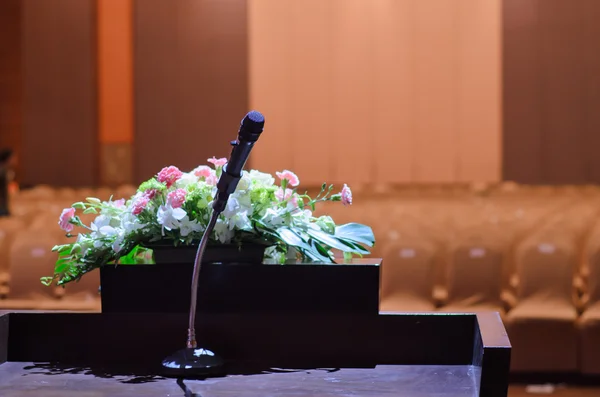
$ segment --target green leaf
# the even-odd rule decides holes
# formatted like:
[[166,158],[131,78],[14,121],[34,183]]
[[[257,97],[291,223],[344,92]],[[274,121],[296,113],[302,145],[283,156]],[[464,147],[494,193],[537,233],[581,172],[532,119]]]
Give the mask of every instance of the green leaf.
[[68,258],[63,258],[58,260],[55,265],[55,273],[63,273],[69,266],[71,262],[70,261],[71,258],[70,257]]
[[339,241],[348,246],[352,248],[352,250],[344,251],[345,252],[352,252],[362,254],[368,254],[371,252],[370,251],[364,248],[364,247],[357,243],[349,240],[343,239],[339,239]]
[[70,249],[70,254],[73,254],[79,252],[81,249],[81,245],[77,243],[74,243],[72,246],[71,251]]
[[40,280],[42,284],[46,286],[50,286],[52,283],[54,279],[54,277],[41,277]]
[[354,247],[349,247],[348,245],[341,242],[338,239],[331,235],[319,230],[314,230],[309,228],[306,233],[316,240],[327,245],[327,246],[343,251],[352,251]]
[[354,223],[350,223],[342,225],[336,227],[335,236],[344,239],[364,244],[370,247],[374,246],[375,240],[372,229],[368,226],[362,224]]
[[320,257],[319,261],[320,260],[326,263],[331,263],[332,259],[328,250],[316,241],[315,240],[311,240],[311,244],[316,252]]
[[98,213],[96,209],[94,207],[90,207],[86,209],[83,212],[83,214],[96,214]]
[[277,229],[277,232],[279,236],[286,244],[308,250],[312,247],[301,237],[299,233],[287,227],[282,227]]

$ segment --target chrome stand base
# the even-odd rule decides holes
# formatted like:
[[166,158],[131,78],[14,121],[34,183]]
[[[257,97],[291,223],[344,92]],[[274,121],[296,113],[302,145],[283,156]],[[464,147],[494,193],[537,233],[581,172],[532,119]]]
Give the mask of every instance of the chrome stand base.
[[176,352],[163,360],[162,365],[163,372],[166,376],[184,378],[193,378],[219,375],[223,374],[224,361],[218,356],[209,350],[201,348],[185,348]]

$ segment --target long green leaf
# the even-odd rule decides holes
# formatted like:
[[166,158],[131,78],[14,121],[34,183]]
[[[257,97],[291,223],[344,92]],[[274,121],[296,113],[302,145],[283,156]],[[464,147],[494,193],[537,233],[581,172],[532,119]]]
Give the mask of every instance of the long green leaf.
[[370,251],[366,249],[358,243],[343,239],[340,238],[339,241],[346,245],[352,249],[348,251],[343,251],[346,252],[353,252],[363,254],[368,254],[371,252]]
[[370,247],[374,246],[375,240],[374,235],[372,229],[368,226],[356,223],[349,223],[343,225],[337,226],[335,232],[335,236],[341,238],[364,244]]
[[353,247],[349,247],[348,245],[341,242],[336,238],[334,236],[319,230],[308,229],[306,233],[316,240],[328,246],[345,252],[349,252],[354,251]]
[[300,234],[291,229],[287,227],[281,227],[276,230],[279,236],[286,244],[307,250],[311,250],[311,246],[300,236]]
[[333,261],[328,250],[316,241],[313,239],[311,239],[311,244],[314,248],[314,252],[316,251],[320,258],[320,260],[326,263],[330,263]]

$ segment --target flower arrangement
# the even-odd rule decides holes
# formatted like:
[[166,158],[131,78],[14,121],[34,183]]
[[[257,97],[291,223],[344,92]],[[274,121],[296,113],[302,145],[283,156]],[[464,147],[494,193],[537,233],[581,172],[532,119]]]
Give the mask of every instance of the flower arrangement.
[[[86,273],[103,265],[147,263],[150,243],[158,241],[167,241],[175,246],[197,244],[208,223],[212,209],[211,205],[217,191],[216,185],[228,159],[214,157],[207,160],[213,166],[201,165],[189,172],[183,172],[174,166],[165,167],[154,177],[142,183],[135,194],[128,199],[102,201],[96,198],[88,198],[63,210],[58,223],[69,237],[76,237],[73,233],[75,227],[83,228],[73,243],[55,246],[52,251],[59,253],[53,276],[41,278],[44,284],[50,285],[55,281],[59,286],[77,280]],[[343,252],[345,258],[367,254],[376,241],[370,227],[355,222],[337,226],[330,216],[313,216],[316,204],[325,201],[338,201],[345,205],[352,205],[352,192],[346,184],[339,193],[332,194],[333,186],[324,184],[316,197],[298,193],[299,177],[288,169],[277,173],[278,182],[272,174],[252,170],[244,171],[235,191],[230,197],[210,237],[209,244],[233,244],[256,243],[265,245],[265,259],[283,264],[291,258],[312,262],[334,262],[334,249]],[[84,214],[97,215],[88,227],[76,213],[78,209]]]

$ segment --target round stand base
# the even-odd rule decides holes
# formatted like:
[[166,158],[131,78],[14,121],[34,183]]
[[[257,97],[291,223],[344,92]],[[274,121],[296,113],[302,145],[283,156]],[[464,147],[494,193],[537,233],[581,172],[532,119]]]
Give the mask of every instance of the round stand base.
[[162,367],[163,371],[166,376],[185,378],[191,378],[204,377],[218,375],[222,375],[224,363],[222,359],[209,350],[201,348],[184,348],[165,358],[162,363]]

